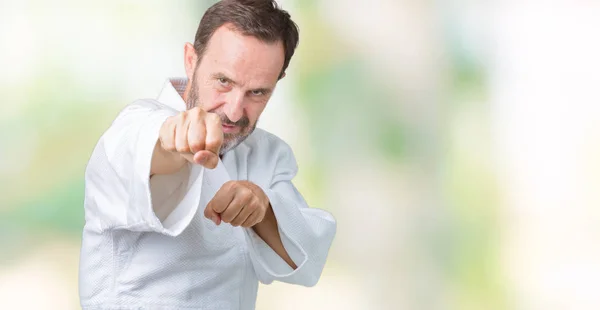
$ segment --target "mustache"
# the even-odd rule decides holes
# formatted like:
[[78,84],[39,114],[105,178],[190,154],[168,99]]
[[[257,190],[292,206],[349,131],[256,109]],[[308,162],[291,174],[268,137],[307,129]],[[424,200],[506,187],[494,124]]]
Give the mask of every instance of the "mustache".
[[246,117],[245,116],[239,119],[238,121],[234,122],[229,119],[225,114],[219,113],[214,113],[216,114],[220,117],[222,124],[233,126],[238,126],[242,128],[243,128],[247,127],[250,123],[249,119]]

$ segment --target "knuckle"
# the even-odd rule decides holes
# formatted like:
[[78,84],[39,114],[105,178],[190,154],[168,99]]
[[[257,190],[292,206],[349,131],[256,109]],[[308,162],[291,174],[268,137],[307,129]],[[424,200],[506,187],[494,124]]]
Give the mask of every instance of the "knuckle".
[[191,150],[197,151],[202,149],[203,147],[202,143],[198,141],[194,141],[189,144]]
[[223,204],[214,203],[212,205],[211,203],[212,210],[213,210],[217,213],[223,213],[225,210],[226,206],[221,205]]
[[210,113],[209,116],[210,114],[211,121],[215,124],[220,126],[221,124],[221,119],[219,115],[215,113]]
[[254,197],[253,202],[253,203],[257,208],[261,206],[262,205],[260,200],[256,197]]
[[163,149],[167,151],[174,151],[174,147],[173,143],[169,139],[165,139],[161,138],[160,140],[160,144]]
[[223,139],[223,135],[221,132],[220,134],[214,135],[210,136],[212,137],[207,138],[207,144],[211,144],[213,146],[220,146],[222,143]]
[[174,115],[167,117],[164,122],[162,127],[170,125],[177,117],[179,115]]
[[245,191],[243,194],[243,200],[244,206],[248,207],[249,208],[254,208],[254,202],[252,196],[247,194]]
[[220,213],[223,218],[223,214],[222,212],[224,211],[223,208],[217,205],[216,204],[213,208],[213,209],[216,213]]
[[215,203],[212,201],[208,203],[204,211],[204,214],[208,216],[210,216],[214,214],[215,213],[217,213]]
[[206,148],[209,149],[213,149],[220,148],[220,147],[222,143],[221,141],[208,140],[207,142],[206,140]]
[[166,125],[172,127],[170,126],[174,126],[180,122],[181,114],[181,112],[177,114],[169,117],[166,119],[165,124]]
[[192,109],[191,112],[195,120],[196,119],[200,119],[204,118],[206,113],[205,112],[202,108],[198,107],[196,107]]
[[245,187],[244,187],[240,189],[242,195],[245,200],[246,203],[251,203],[254,197],[253,192],[249,189]]
[[190,151],[188,145],[186,144],[182,144],[184,145],[177,145],[176,150],[181,153],[185,153]]
[[185,112],[181,112],[176,116],[177,118],[177,123],[180,124],[184,124],[188,117],[188,115],[187,111],[183,111]]
[[232,211],[227,209],[231,208],[230,207],[230,205],[224,204],[222,203],[218,205],[215,205],[214,210],[218,213],[223,215],[224,214],[228,214]]
[[229,190],[236,190],[238,186],[238,182],[233,180],[229,181],[228,181],[223,185]]
[[169,130],[172,130],[173,125],[177,123],[177,115],[173,116],[167,117],[163,124],[162,124],[160,132],[162,133]]
[[163,149],[169,152],[175,152],[176,150],[175,146],[171,144],[163,144]]

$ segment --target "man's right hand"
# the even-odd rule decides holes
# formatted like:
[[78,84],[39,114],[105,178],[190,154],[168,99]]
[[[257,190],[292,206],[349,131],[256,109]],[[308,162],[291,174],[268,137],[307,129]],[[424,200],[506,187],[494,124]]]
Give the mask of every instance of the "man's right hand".
[[151,174],[167,174],[177,172],[187,161],[194,164],[198,164],[210,169],[216,168],[219,158],[219,151],[223,142],[223,135],[221,121],[220,117],[216,114],[207,112],[196,106],[195,108],[182,112],[177,115],[167,118],[161,127],[159,134],[159,138],[153,154]]

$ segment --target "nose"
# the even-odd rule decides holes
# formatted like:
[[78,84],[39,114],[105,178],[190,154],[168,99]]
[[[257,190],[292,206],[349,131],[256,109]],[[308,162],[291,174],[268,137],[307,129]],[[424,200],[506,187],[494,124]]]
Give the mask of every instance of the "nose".
[[244,91],[231,91],[228,96],[226,104],[224,108],[224,111],[226,115],[232,122],[236,122],[242,118],[244,113]]

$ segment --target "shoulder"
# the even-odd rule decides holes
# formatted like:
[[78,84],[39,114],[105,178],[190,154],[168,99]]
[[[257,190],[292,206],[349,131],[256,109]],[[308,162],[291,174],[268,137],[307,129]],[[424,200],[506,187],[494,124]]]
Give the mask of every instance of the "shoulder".
[[139,99],[132,102],[121,109],[118,114],[113,123],[113,124],[118,123],[130,124],[133,119],[138,120],[136,119],[142,120],[146,119],[151,116],[164,117],[168,116],[175,115],[180,112],[171,107],[162,103],[155,99]]
[[149,99],[139,99],[132,102],[124,107],[121,112],[125,112],[142,111],[146,110],[152,111],[162,109],[173,109],[155,99]]

